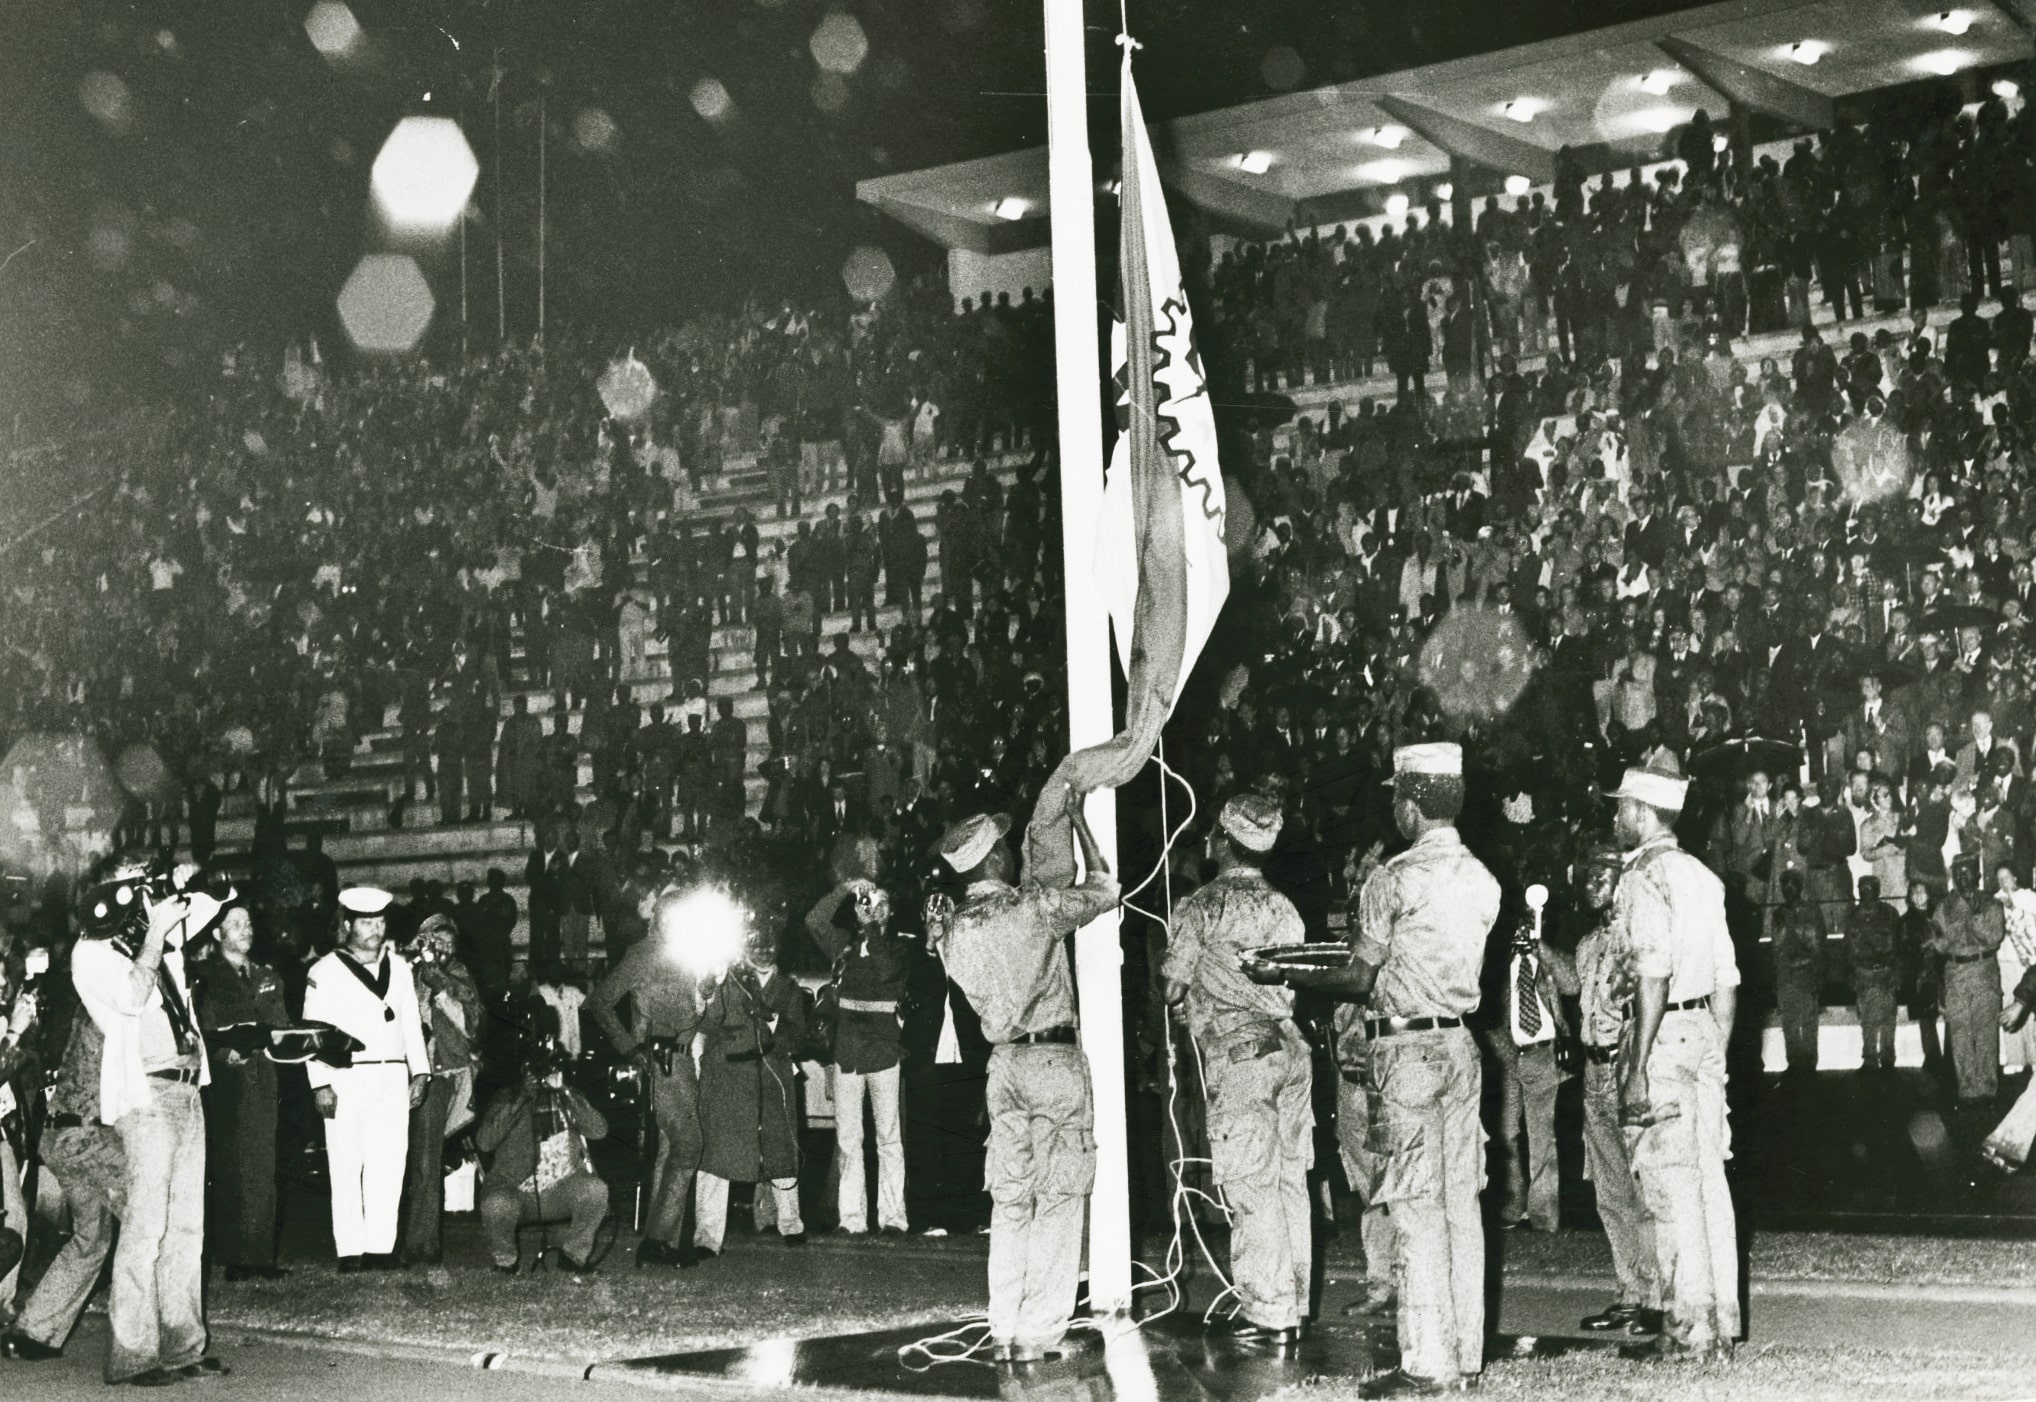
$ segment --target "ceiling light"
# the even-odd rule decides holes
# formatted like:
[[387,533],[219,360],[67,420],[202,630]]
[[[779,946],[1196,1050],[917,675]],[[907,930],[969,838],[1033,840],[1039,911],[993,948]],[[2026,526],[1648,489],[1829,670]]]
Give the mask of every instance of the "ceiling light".
[[1542,106],[1537,99],[1523,97],[1505,103],[1500,110],[1502,114],[1510,119],[1523,124],[1532,122]]
[[1531,190],[1531,182],[1528,177],[1521,175],[1511,175],[1506,178],[1504,185],[1505,192],[1511,196],[1518,197],[1526,195]]
[[1025,200],[1015,197],[1008,197],[994,204],[992,211],[995,216],[1006,221],[1017,221],[1024,218],[1029,209],[1029,205]]
[[1803,66],[1814,66],[1829,49],[1829,45],[1819,40],[1804,40],[1788,46],[1784,56]]
[[2004,101],[2012,101],[2020,95],[2020,88],[2012,79],[2002,78],[1995,81],[1990,90]]
[[1638,85],[1645,91],[1655,95],[1667,95],[1677,80],[1677,75],[1673,70],[1661,69],[1650,72],[1638,79]]
[[1272,154],[1262,151],[1255,151],[1242,154],[1237,157],[1237,167],[1246,173],[1254,175],[1262,175],[1268,171],[1272,162]]
[[1394,185],[1411,173],[1408,163],[1400,160],[1379,160],[1359,165],[1355,172],[1360,178],[1382,185]]
[[1387,215],[1396,219],[1405,216],[1409,208],[1409,199],[1406,194],[1397,192],[1387,197],[1385,207]]
[[1446,202],[1453,200],[1454,190],[1453,184],[1445,182],[1434,187],[1434,197],[1441,201]]
[[1634,113],[1633,121],[1646,130],[1665,135],[1684,120],[1681,109],[1669,107],[1654,107]]
[[1949,10],[1939,14],[1936,19],[1936,26],[1946,33],[1954,36],[1963,35],[1972,26],[1973,18],[1968,12],[1961,10]]
[[1728,150],[1730,143],[1729,138],[1722,133],[1713,135],[1713,151],[1721,154]]
[[1408,135],[1406,129],[1398,126],[1387,125],[1378,127],[1371,132],[1369,140],[1374,144],[1388,150],[1398,149]]
[[1912,66],[1921,71],[1947,77],[1956,74],[1965,64],[1968,55],[1959,50],[1940,50],[1921,55],[1912,60]]

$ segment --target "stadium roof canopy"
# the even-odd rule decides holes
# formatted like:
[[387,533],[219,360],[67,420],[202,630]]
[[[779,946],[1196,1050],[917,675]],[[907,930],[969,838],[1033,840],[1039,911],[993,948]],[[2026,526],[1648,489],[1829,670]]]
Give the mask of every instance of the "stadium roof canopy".
[[[1559,148],[1575,147],[1589,168],[1606,169],[1655,158],[1665,135],[1703,108],[1723,127],[1732,101],[1771,130],[1808,131],[1829,127],[1845,100],[1923,80],[1959,76],[1978,97],[1981,74],[2031,58],[2036,0],[1972,0],[1948,11],[1941,0],[1728,0],[1719,4],[1172,120],[1154,131],[1164,179],[1219,227],[1251,234],[1375,214],[1395,187],[1416,197],[1450,175],[1453,154],[1497,181],[1509,174],[1547,183]],[[1047,151],[1030,149],[860,182],[857,197],[949,248],[995,253],[1037,246],[1046,239]]]

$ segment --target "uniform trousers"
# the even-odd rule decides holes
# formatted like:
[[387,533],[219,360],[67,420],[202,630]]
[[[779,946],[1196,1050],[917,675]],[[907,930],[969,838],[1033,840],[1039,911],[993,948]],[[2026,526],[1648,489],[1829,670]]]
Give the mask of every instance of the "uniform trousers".
[[276,1252],[278,1086],[275,1064],[257,1056],[234,1066],[214,1061],[212,1082],[205,1090],[210,1188],[206,1223],[211,1255],[217,1263],[262,1268],[274,1264]]
[[97,1125],[46,1130],[41,1141],[43,1164],[60,1185],[71,1216],[71,1233],[25,1303],[12,1329],[36,1342],[61,1349],[97,1286],[106,1258],[112,1251],[118,1211],[125,1201],[126,1161],[117,1130]]
[[1707,1009],[1668,1012],[1663,1018],[1646,1068],[1652,1105],[1662,1120],[1631,1133],[1631,1157],[1644,1202],[1654,1217],[1659,1274],[1666,1287],[1666,1336],[1698,1350],[1736,1339],[1740,1331],[1736,1220],[1723,1165],[1731,1152],[1726,1097],[1726,1051],[1724,1038]]
[[1795,1072],[1815,1071],[1818,1064],[1818,1036],[1821,1013],[1817,974],[1812,970],[1781,966],[1776,972],[1776,993],[1779,1019],[1783,1033],[1788,1069]]
[[649,1073],[650,1106],[658,1138],[651,1199],[646,1214],[643,1237],[668,1245],[677,1245],[703,1150],[696,1069],[688,1047],[675,1052],[669,1073],[656,1062]]
[[1857,1012],[1862,1032],[1862,1066],[1891,1068],[1895,1065],[1894,1040],[1896,1021],[1897,976],[1893,968],[1881,969],[1854,968],[1854,979]]
[[1659,1309],[1662,1302],[1662,1279],[1655,1238],[1655,1224],[1640,1194],[1621,1122],[1618,1062],[1587,1062],[1584,1071],[1583,1132],[1586,1176],[1593,1184],[1597,1211],[1608,1241],[1621,1304]]
[[1960,1101],[1991,1099],[1997,1091],[2000,1047],[1999,1018],[2003,1004],[1999,965],[1992,956],[1968,962],[1946,962],[1943,1003],[1947,1038],[1957,1080],[1957,1096]]
[[1299,1326],[1308,1311],[1312,1263],[1312,1215],[1306,1179],[1313,1151],[1312,1057],[1299,1032],[1289,1027],[1282,1031],[1233,1039],[1212,1046],[1205,1072],[1212,1175],[1231,1212],[1230,1250],[1232,1271],[1244,1319],[1275,1330]]
[[[801,1235],[805,1230],[800,1212],[799,1180],[793,1176],[760,1181],[756,1184],[753,1208],[756,1229],[760,1232],[774,1226],[781,1236]],[[697,1217],[694,1240],[696,1247],[717,1252],[722,1251],[727,1227],[730,1180],[702,1170],[697,1176]]]
[[434,1260],[442,1254],[441,1230],[444,1207],[444,1148],[451,1109],[461,1085],[456,1071],[438,1071],[430,1080],[424,1099],[409,1110],[401,1238],[406,1257],[411,1260]]
[[830,1067],[830,1096],[834,1108],[839,1182],[837,1201],[840,1228],[848,1232],[864,1232],[869,1227],[864,1142],[864,1106],[867,1101],[874,1128],[878,1162],[878,1226],[903,1231],[908,1227],[905,1199],[905,1164],[900,1099],[901,1065],[894,1065],[880,1072],[856,1073]]
[[1556,1099],[1563,1077],[1557,1065],[1552,1041],[1517,1047],[1507,1042],[1499,1047],[1502,1068],[1501,1155],[1506,1179],[1502,1218],[1512,1223],[1525,1216],[1536,1230],[1555,1232],[1560,1226],[1560,1173],[1555,1128]]
[[203,1315],[203,1233],[206,1159],[204,1114],[197,1086],[151,1078],[148,1101],[124,1114],[116,1125],[126,1154],[125,1208],[115,1252],[108,1312],[113,1334],[104,1373],[107,1383],[117,1383],[152,1369],[174,1369],[193,1364],[204,1354],[207,1338]]
[[1096,1159],[1091,1081],[1087,1059],[1078,1046],[1062,1044],[996,1045],[990,1053],[985,1094],[990,1123],[984,1177],[993,1201],[988,1272],[990,1333],[994,1340],[1037,1349],[1052,1349],[1063,1339],[1076,1301],[1086,1201],[1093,1187]]
[[1478,1197],[1484,1182],[1483,1132],[1479,1120],[1482,1075],[1478,1051],[1468,1030],[1455,1028],[1379,1038],[1369,1048],[1374,1137],[1385,1162],[1378,1199],[1390,1209],[1397,1234],[1398,1335],[1403,1371],[1420,1378],[1447,1382],[1481,1373],[1484,1338],[1485,1247]]
[[1398,1245],[1394,1225],[1388,1207],[1377,1199],[1385,1164],[1372,1135],[1371,1097],[1361,1073],[1346,1069],[1339,1074],[1337,1109],[1337,1138],[1348,1184],[1363,1206],[1360,1230],[1369,1293],[1375,1296],[1395,1292]]
[[[0,1221],[16,1230],[24,1247],[29,1235],[29,1217],[22,1189],[22,1171],[11,1146],[4,1137],[0,1135]],[[10,1308],[15,1302],[20,1276],[20,1262],[18,1261],[0,1276],[0,1309]]]
[[409,1137],[408,1068],[404,1062],[367,1063],[333,1071],[331,1085],[336,1097],[336,1113],[324,1122],[331,1193],[331,1222],[336,1254],[341,1258],[394,1252]]

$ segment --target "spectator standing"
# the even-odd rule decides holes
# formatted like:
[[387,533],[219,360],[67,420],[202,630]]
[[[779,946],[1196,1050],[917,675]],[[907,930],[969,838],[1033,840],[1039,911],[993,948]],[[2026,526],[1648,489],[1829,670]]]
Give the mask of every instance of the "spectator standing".
[[411,1108],[404,1185],[404,1207],[401,1237],[404,1261],[410,1265],[438,1265],[442,1257],[440,1232],[444,1207],[443,1149],[448,1136],[472,1120],[484,1012],[478,984],[456,955],[457,925],[451,915],[436,912],[424,918],[409,947],[430,1063],[430,1088]]
[[706,999],[701,1024],[705,1039],[700,1058],[700,1095],[704,1148],[699,1175],[695,1246],[703,1256],[719,1255],[724,1243],[731,1181],[756,1183],[756,1228],[772,1224],[788,1247],[806,1243],[799,1198],[798,1103],[794,1054],[804,1042],[806,1017],[803,989],[778,968],[777,951],[767,936],[753,939],[746,961],[729,972]]
[[[220,1046],[208,1059],[215,1073],[204,1094],[210,1188],[207,1211],[209,1257],[224,1267],[227,1280],[280,1279],[288,1273],[276,1265],[278,1078],[276,1064],[259,1050]],[[282,980],[274,970],[252,959],[256,931],[248,908],[235,904],[224,914],[211,951],[192,968],[194,1003],[200,1025],[210,1040],[223,1030],[236,1027],[276,1028],[291,1024]]]

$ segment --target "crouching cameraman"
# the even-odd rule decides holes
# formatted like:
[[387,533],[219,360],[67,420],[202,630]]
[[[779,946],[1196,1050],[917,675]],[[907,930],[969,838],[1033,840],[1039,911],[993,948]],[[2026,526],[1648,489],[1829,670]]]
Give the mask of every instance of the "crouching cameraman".
[[608,1123],[583,1095],[563,1083],[564,1058],[553,1040],[545,1037],[528,1050],[520,1084],[500,1093],[488,1106],[476,1136],[486,1166],[477,1206],[484,1224],[496,1271],[514,1275],[521,1264],[516,1232],[522,1225],[570,1222],[561,1258],[564,1267],[575,1274],[591,1273],[597,1234],[608,1213],[609,1188],[593,1169],[586,1144],[607,1137]]

